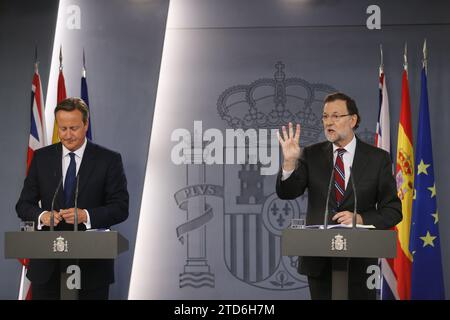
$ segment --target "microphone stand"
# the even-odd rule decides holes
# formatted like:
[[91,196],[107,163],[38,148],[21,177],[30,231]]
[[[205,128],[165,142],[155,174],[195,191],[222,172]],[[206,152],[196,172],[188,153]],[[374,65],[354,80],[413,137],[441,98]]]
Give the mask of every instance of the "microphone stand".
[[329,201],[333,179],[334,173],[334,169],[332,169],[330,178],[329,183],[327,195],[326,202],[326,206],[324,216],[324,230],[327,230],[328,228],[329,207]]
[[74,216],[74,231],[78,231],[78,213],[77,200],[78,196],[79,182],[79,177],[77,174],[76,185],[75,193],[74,208],[75,213]]
[[352,167],[350,165],[350,176],[353,190],[354,196],[354,208],[352,220],[352,228],[355,229],[357,228],[356,224],[357,212],[357,196],[355,184],[352,171]]
[[50,227],[50,231],[54,231],[54,203],[59,190],[61,186],[63,181],[63,177],[61,175],[61,178],[59,182],[55,192],[52,201],[51,206]]

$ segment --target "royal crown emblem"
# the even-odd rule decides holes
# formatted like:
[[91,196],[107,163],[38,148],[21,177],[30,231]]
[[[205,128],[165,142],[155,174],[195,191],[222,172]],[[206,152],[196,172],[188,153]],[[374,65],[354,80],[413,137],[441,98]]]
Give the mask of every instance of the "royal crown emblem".
[[60,236],[53,241],[53,252],[68,252],[68,242],[62,237]]
[[281,62],[276,62],[276,71],[273,78],[263,78],[246,85],[236,85],[225,90],[220,96],[217,102],[217,107],[219,115],[230,127],[246,129],[251,128],[277,128],[290,122],[300,124],[302,128],[301,145],[307,145],[316,142],[323,129],[321,118],[324,97],[337,90],[326,84],[311,83],[299,77],[287,78],[284,71],[285,65]]
[[332,240],[331,246],[331,250],[333,251],[346,251],[347,249],[347,241],[342,235],[338,234],[337,235],[336,234]]

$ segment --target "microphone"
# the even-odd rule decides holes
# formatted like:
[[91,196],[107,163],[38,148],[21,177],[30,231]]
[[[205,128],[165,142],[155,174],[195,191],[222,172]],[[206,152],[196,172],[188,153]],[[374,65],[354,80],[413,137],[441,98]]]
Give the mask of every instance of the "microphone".
[[334,175],[334,169],[332,169],[331,172],[328,189],[326,201],[326,206],[324,216],[324,230],[327,230],[328,226],[329,208],[328,210],[329,204],[329,200],[331,192],[333,179]]
[[63,181],[63,177],[61,175],[61,178],[59,182],[55,192],[53,196],[53,198],[51,204],[51,208],[50,225],[50,231],[54,231],[54,203],[59,190],[61,186]]
[[74,218],[74,231],[78,231],[78,213],[77,200],[78,196],[79,182],[79,175],[77,175],[76,178],[76,187],[75,191],[74,208],[75,213]]
[[352,185],[354,197],[354,208],[352,220],[352,228],[354,229],[358,228],[356,227],[357,209],[357,196],[356,189],[352,172],[352,168],[351,166],[349,167],[350,171],[350,177]]

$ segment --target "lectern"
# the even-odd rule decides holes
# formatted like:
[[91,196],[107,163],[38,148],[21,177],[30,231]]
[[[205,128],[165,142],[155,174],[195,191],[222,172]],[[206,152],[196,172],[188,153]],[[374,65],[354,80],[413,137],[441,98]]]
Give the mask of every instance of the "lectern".
[[[9,259],[16,258],[43,259],[60,259],[67,264],[76,264],[76,260],[81,259],[115,259],[121,253],[128,250],[128,241],[116,231],[87,231],[83,232],[65,231],[43,231],[25,232],[5,232],[5,258]],[[61,275],[61,299],[77,299],[77,290],[69,290],[66,283],[67,273],[63,272]]]
[[344,300],[348,299],[348,258],[393,258],[396,256],[397,232],[394,230],[380,230],[341,228],[327,229],[293,229],[289,228],[282,231],[281,245],[283,256],[298,256],[305,257],[309,256],[320,257],[332,257],[332,300]]

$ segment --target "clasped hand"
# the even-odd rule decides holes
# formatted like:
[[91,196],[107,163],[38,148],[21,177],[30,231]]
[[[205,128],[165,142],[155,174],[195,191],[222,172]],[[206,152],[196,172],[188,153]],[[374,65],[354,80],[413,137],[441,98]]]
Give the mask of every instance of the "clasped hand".
[[[70,208],[66,209],[62,209],[58,212],[59,211],[54,211],[54,226],[57,226],[63,219],[66,223],[70,224],[74,224],[75,216],[75,209],[73,208]],[[50,226],[51,222],[50,223],[51,217],[51,212],[47,211],[41,216],[41,223],[47,226]],[[85,223],[87,220],[87,215],[84,209],[82,209],[78,208],[78,223]]]

